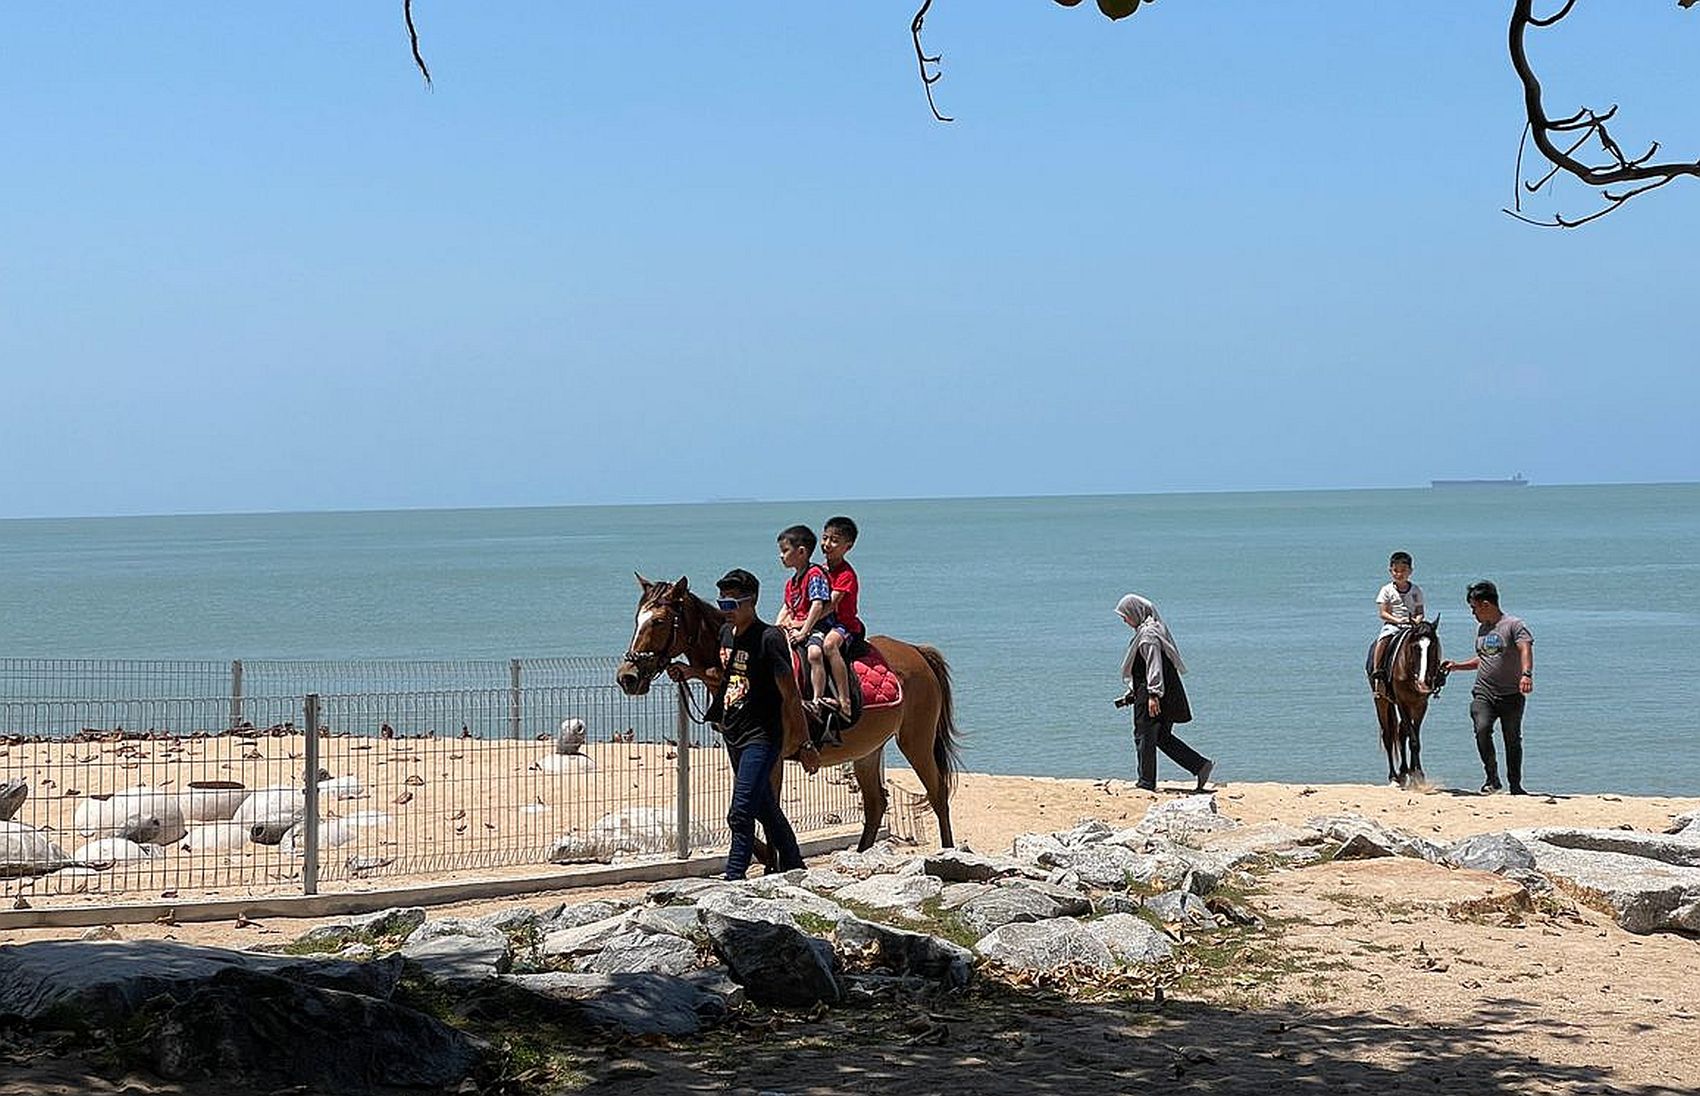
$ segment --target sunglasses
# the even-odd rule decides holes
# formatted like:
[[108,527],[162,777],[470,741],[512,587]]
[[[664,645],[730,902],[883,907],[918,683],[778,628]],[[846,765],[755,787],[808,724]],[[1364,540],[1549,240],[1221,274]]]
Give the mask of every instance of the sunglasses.
[[741,604],[753,600],[753,595],[748,595],[736,598],[722,597],[718,598],[716,604],[720,611],[730,613],[736,611]]

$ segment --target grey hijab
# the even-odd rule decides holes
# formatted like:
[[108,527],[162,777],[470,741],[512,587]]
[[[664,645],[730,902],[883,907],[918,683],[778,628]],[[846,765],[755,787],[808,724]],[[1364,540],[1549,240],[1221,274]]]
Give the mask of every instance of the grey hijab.
[[1132,670],[1141,640],[1148,639],[1155,641],[1172,662],[1178,673],[1186,674],[1186,667],[1171,633],[1153,603],[1140,595],[1129,593],[1120,599],[1116,607],[1117,614],[1137,628],[1123,661],[1121,672],[1124,680],[1131,680]]

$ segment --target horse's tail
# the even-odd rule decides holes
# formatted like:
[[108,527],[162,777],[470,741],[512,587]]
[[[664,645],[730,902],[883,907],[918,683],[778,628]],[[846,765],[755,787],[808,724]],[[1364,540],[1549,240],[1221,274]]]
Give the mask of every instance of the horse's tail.
[[927,645],[916,645],[916,649],[926,661],[938,684],[941,696],[940,714],[935,733],[933,752],[935,763],[950,787],[954,788],[961,764],[958,736],[954,715],[951,674],[949,664],[937,648]]

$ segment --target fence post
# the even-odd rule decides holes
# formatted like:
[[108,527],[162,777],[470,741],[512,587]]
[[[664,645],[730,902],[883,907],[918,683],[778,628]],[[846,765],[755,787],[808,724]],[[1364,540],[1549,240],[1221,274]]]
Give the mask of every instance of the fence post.
[[229,729],[234,730],[241,727],[243,720],[243,663],[238,659],[231,662],[230,688],[230,725]]
[[521,739],[522,711],[521,674],[521,659],[510,659],[510,711],[509,720],[510,738],[516,740]]
[[304,895],[315,895],[318,890],[319,850],[319,751],[320,699],[319,694],[308,694],[305,703],[306,745],[305,754],[304,820],[305,834],[302,875]]
[[688,684],[680,683],[677,690],[678,702],[676,719],[677,733],[677,853],[678,859],[687,859],[691,854],[690,777],[690,766],[691,728],[688,709]]

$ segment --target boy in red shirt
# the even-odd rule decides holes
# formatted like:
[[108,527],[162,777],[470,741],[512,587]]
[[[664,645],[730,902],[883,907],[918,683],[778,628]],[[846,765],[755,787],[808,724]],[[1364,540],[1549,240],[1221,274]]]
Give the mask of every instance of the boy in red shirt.
[[847,516],[834,516],[824,523],[820,546],[827,563],[826,571],[830,587],[830,601],[817,646],[810,644],[811,671],[818,674],[822,667],[817,659],[817,651],[824,655],[831,669],[838,698],[849,697],[848,660],[856,654],[865,640],[865,627],[858,616],[859,579],[845,558],[858,536],[857,524]]

